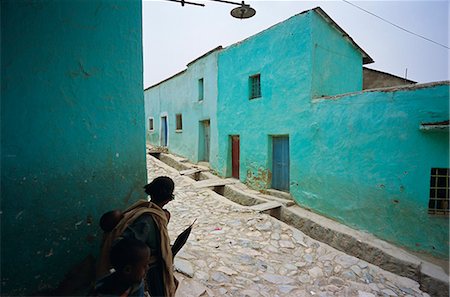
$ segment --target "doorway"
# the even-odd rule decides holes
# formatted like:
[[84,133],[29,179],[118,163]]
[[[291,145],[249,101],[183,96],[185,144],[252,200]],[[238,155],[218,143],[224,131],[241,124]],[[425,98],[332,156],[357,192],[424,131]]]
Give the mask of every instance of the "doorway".
[[203,120],[205,121],[200,121],[199,134],[199,161],[209,162],[210,152],[210,120]]
[[273,136],[272,139],[272,188],[284,191],[289,191],[289,136]]
[[161,135],[160,137],[161,141],[160,142],[161,146],[166,147],[167,147],[168,141],[168,129],[167,120],[167,116],[162,116],[161,119]]
[[232,173],[232,177],[238,179],[240,178],[239,172],[240,168],[240,139],[239,135],[232,135],[231,138],[231,157]]

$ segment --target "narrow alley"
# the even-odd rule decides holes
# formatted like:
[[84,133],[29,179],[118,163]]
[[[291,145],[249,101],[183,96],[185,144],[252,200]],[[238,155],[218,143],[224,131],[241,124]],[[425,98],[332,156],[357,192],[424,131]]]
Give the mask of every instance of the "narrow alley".
[[193,186],[194,180],[182,175],[175,169],[148,154],[147,163],[149,181],[160,175],[172,176],[176,185],[175,200],[166,207],[173,214],[169,226],[169,233],[172,240],[197,218],[196,223],[186,244],[175,258],[175,267],[180,284],[176,296],[249,296],[253,297],[262,296],[268,297],[283,296],[356,296],[360,297],[383,296],[430,296],[420,290],[416,281],[391,273],[364,261],[339,251],[321,242],[314,240],[298,230],[266,214],[262,214],[247,207],[236,204],[208,189],[199,189]]

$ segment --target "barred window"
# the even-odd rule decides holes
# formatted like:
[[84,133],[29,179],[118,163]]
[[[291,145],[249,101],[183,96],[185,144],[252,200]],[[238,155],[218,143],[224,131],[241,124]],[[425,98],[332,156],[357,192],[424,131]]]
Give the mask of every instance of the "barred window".
[[253,99],[261,97],[261,89],[260,78],[260,74],[255,74],[257,75],[250,76],[249,79],[249,99]]
[[440,215],[444,215],[448,216],[449,214],[449,168],[431,168],[430,189],[430,195],[428,211],[429,214]]

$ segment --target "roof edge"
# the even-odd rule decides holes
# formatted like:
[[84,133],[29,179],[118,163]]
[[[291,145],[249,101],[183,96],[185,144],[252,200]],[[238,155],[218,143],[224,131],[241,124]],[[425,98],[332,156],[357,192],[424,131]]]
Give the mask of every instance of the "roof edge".
[[211,54],[216,51],[222,50],[224,48],[220,45],[215,48],[207,52],[195,59],[188,63],[187,66],[188,67],[193,64],[197,61]]
[[354,46],[355,46],[357,50],[361,52],[363,59],[363,64],[367,64],[374,63],[374,60],[356,43],[349,34],[342,29],[322,8],[318,6],[318,7],[311,9],[311,10],[315,12],[323,18],[324,18],[324,20],[341,33],[342,33],[342,37],[346,39]]
[[363,66],[363,69],[365,69],[375,72],[388,75],[392,76],[396,78],[401,79],[408,82],[412,83],[417,84],[418,82],[410,80],[411,79],[403,78],[402,77],[386,72],[385,72],[378,70],[366,67]]
[[[188,67],[197,61],[207,56],[216,51],[221,50],[224,48],[220,45],[215,48],[207,52],[195,59],[188,63],[187,66]],[[145,91],[152,88],[157,86],[177,76],[182,74],[187,71],[187,68],[167,78],[148,87],[143,90]]]

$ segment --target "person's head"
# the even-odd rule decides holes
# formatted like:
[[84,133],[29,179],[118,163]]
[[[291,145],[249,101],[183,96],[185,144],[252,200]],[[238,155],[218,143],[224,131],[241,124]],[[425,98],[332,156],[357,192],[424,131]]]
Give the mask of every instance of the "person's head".
[[175,186],[173,180],[169,177],[165,176],[161,176],[156,178],[150,183],[144,186],[145,192],[151,197],[151,201],[160,206],[162,206],[174,199],[173,193]]
[[99,224],[101,228],[104,232],[108,232],[112,231],[123,217],[123,213],[119,210],[113,210],[105,213],[104,213],[100,219]]
[[128,284],[138,283],[144,278],[149,266],[150,256],[150,248],[143,242],[137,239],[125,238],[120,240],[112,246],[110,254],[110,261],[112,266],[125,282]]

